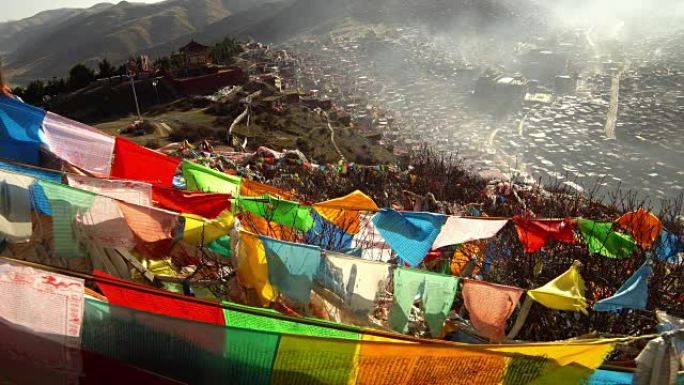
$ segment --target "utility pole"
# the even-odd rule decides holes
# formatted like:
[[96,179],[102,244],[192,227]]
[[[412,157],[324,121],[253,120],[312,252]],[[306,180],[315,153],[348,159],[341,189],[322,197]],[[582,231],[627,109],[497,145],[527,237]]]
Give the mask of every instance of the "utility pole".
[[137,114],[140,121],[142,121],[136,90],[134,80],[134,76],[136,72],[137,68],[137,60],[131,59],[128,63],[127,73],[130,80],[134,99]]

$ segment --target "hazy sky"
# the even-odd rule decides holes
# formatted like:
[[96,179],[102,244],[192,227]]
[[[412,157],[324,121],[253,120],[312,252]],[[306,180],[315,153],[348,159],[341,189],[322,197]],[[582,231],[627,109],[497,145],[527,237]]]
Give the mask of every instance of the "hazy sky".
[[[109,2],[118,2],[119,0],[58,0],[0,0],[0,6],[2,9],[0,12],[0,22],[10,20],[16,20],[31,16],[41,11],[52,9],[68,7],[77,7],[82,8],[91,6],[98,3]],[[162,1],[160,0],[133,0],[130,2],[139,2],[152,3]]]

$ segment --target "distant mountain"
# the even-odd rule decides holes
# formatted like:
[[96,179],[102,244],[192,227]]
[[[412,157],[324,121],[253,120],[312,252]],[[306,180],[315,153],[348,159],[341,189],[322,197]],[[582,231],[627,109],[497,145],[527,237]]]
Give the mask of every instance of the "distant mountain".
[[167,0],[156,4],[129,3],[125,1],[115,4],[102,4],[86,9],[64,9],[44,12],[23,20],[0,24],[0,53],[3,57],[7,77],[14,83],[25,83],[33,79],[65,75],[72,65],[81,61],[94,67],[96,62],[105,58],[114,63],[124,62],[131,54],[147,53],[153,57],[167,54],[193,39],[209,45],[228,36],[253,39],[266,42],[278,42],[306,34],[318,36],[351,20],[358,24],[371,25],[377,23],[404,25],[423,25],[436,31],[448,31],[452,28],[479,30],[492,30],[516,23],[524,5],[534,0]]
[[[114,5],[110,4],[77,10],[72,9],[48,11],[20,21],[0,24],[1,37],[0,44],[2,48],[7,75],[13,83],[22,83],[35,78],[49,78],[55,76],[64,76],[71,66],[79,61],[93,65],[104,57],[115,63],[124,61],[130,54],[142,53],[152,48],[181,37],[190,38],[210,24],[262,4],[266,0],[168,0],[159,3],[149,4],[122,2]],[[17,40],[16,44],[7,43]]]

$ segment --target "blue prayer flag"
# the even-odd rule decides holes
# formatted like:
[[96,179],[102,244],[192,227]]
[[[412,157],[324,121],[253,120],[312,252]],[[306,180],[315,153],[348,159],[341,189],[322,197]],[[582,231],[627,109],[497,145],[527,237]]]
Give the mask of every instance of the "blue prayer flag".
[[625,308],[646,310],[648,296],[648,280],[652,273],[652,267],[650,261],[646,261],[618,290],[613,296],[600,300],[593,305],[593,310],[598,311],[615,311]]
[[680,259],[677,254],[684,252],[684,241],[677,235],[663,229],[660,236],[656,241],[654,249],[656,257],[659,261],[677,263],[681,261],[681,257]]
[[328,221],[317,213],[315,210],[311,210],[311,214],[314,220],[314,224],[312,228],[305,233],[306,244],[322,247],[322,249],[334,251],[343,251],[349,249],[351,249],[353,236],[334,224]]
[[40,145],[46,143],[46,139],[42,130],[42,124],[46,114],[44,110],[29,105],[12,98],[0,94],[0,157],[12,160],[35,165],[39,164],[39,153]]
[[372,219],[373,223],[386,242],[399,256],[404,261],[413,267],[421,263],[431,248],[441,229],[447,219],[447,215],[436,214],[424,212],[398,212],[391,209],[383,209],[375,214]]
[[258,236],[264,245],[268,266],[268,275],[270,283],[275,286],[283,293],[292,299],[303,305],[308,305],[310,301],[310,294],[313,283],[313,278],[319,269],[321,262],[321,253],[320,248],[313,246],[290,243],[262,236]]

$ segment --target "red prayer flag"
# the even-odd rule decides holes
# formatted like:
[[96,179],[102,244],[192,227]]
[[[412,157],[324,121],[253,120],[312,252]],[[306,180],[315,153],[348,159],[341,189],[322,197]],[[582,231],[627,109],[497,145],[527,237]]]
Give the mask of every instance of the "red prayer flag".
[[223,211],[231,208],[230,199],[232,198],[230,194],[194,192],[189,192],[171,188],[160,187],[154,186],[152,192],[152,199],[160,206],[166,209],[184,213],[195,214],[210,219],[215,218]]
[[[150,293],[108,283],[98,282],[98,285],[106,296],[110,304],[167,316],[225,326],[225,322],[222,309],[221,308],[197,303],[177,298],[168,297],[161,294]],[[101,277],[127,284],[126,285],[150,289],[150,287],[114,277],[101,271],[95,270],[93,274],[97,277]]]
[[539,251],[543,248],[550,239],[568,243],[574,243],[575,239],[573,229],[575,221],[567,218],[562,220],[530,220],[519,217],[514,217],[513,219],[521,242],[528,253]]
[[146,148],[120,137],[115,138],[114,161],[111,174],[113,177],[146,182],[156,186],[172,186],[176,172],[181,160]]

